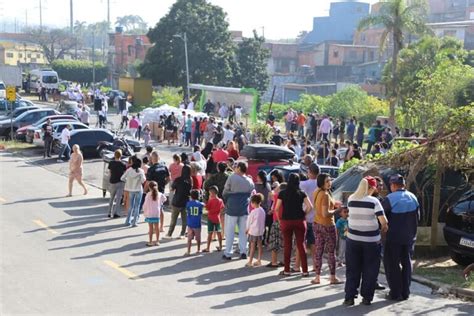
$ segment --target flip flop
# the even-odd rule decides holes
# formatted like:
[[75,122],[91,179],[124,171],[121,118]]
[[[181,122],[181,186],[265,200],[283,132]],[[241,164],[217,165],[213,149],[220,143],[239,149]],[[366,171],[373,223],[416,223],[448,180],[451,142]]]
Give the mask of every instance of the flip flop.
[[282,271],[280,271],[278,275],[282,277],[287,277],[291,276],[291,273],[287,272],[286,273],[283,269]]
[[152,243],[148,243],[150,242],[146,243],[147,248],[148,247],[151,247],[155,245]]
[[302,271],[298,270],[297,270],[293,268],[291,268],[290,271],[292,273],[299,273]]
[[201,251],[204,253],[208,253],[210,251],[206,249],[205,249]]
[[314,285],[316,285],[320,284],[320,281],[315,281],[313,278],[313,281],[312,279],[310,283]]
[[276,268],[280,267],[278,264],[274,265],[271,263],[270,263],[266,265],[266,267],[271,268]]
[[344,282],[340,280],[335,280],[337,281],[331,281],[330,284],[332,285],[343,284]]

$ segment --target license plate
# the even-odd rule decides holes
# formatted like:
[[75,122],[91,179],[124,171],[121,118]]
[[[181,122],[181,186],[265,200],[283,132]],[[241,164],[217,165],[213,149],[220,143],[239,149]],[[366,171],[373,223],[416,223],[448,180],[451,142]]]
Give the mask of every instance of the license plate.
[[474,248],[474,240],[472,240],[465,238],[461,238],[459,244],[467,247]]

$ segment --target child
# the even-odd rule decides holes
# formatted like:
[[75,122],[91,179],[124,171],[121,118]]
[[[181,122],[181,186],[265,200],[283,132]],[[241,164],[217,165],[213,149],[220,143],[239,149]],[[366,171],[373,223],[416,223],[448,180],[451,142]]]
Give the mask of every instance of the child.
[[[266,214],[264,210],[261,205],[265,197],[260,193],[257,194],[251,196],[250,202],[253,209],[250,213],[247,219],[247,233],[250,245],[249,262],[245,265],[248,267],[257,266],[261,265],[262,252],[263,252],[262,242],[265,229],[265,220]],[[258,252],[257,261],[252,265],[253,258],[255,251],[256,245],[258,245]]]
[[219,244],[217,248],[218,251],[221,251],[222,247],[222,236],[220,224],[220,214],[224,208],[224,204],[222,200],[218,196],[219,191],[217,186],[211,186],[209,189],[209,199],[206,205],[206,209],[208,210],[208,231],[207,248],[202,251],[205,252],[210,252],[210,246],[212,239],[213,233],[216,232],[218,238]]
[[273,222],[270,230],[269,247],[271,251],[271,262],[266,267],[273,268],[277,268],[283,264],[278,261],[278,253],[283,247],[283,241],[280,226],[279,220],[280,216],[274,209],[276,205],[276,201],[278,198],[279,192],[286,189],[286,183],[280,183],[279,185],[277,181],[274,185],[274,188],[272,192],[272,196],[273,201],[272,208],[269,214],[273,214]]
[[347,207],[343,207],[341,208],[340,217],[336,222],[336,226],[338,234],[338,254],[337,252],[338,266],[341,267],[345,262],[346,237],[348,230],[348,209]]
[[143,136],[145,147],[148,146],[151,138],[151,129],[149,125],[150,124],[146,124],[143,130]]
[[184,256],[190,256],[191,244],[194,237],[197,244],[197,250],[196,254],[200,252],[201,238],[201,218],[204,205],[203,203],[198,201],[200,195],[198,190],[191,190],[190,196],[191,200],[187,202],[186,206],[187,218],[187,236],[188,240],[187,245],[187,251]]
[[[149,241],[145,246],[159,246],[159,241],[160,229],[159,231],[160,215],[161,209],[163,204],[166,200],[166,196],[162,193],[158,191],[158,184],[154,181],[150,181],[148,185],[149,191],[145,197],[145,201],[143,207],[145,219],[149,226]],[[154,231],[156,235],[156,241],[152,243],[153,235]]]

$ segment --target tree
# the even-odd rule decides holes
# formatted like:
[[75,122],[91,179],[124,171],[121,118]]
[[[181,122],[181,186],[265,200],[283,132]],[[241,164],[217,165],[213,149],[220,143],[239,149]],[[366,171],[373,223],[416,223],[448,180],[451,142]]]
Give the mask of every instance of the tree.
[[137,15],[126,15],[122,17],[117,17],[116,22],[115,24],[124,28],[125,29],[125,33],[130,34],[143,34],[147,32],[147,24],[143,19],[143,18]]
[[425,25],[425,19],[427,8],[425,0],[383,0],[380,10],[377,14],[372,14],[361,20],[358,26],[358,31],[364,30],[372,26],[377,26],[385,28],[380,40],[380,52],[384,51],[391,35],[392,54],[391,63],[391,76],[386,85],[389,100],[390,110],[390,122],[395,123],[395,110],[398,100],[398,82],[397,73],[398,55],[404,44],[404,39],[407,34],[420,35],[429,33],[430,29]]
[[30,29],[27,33],[29,34],[32,41],[39,45],[42,49],[45,57],[49,63],[53,62],[57,59],[62,59],[66,53],[67,53],[76,45],[76,41],[74,37],[68,31],[64,29],[46,29],[44,26],[43,29],[36,28],[34,29]]
[[[56,60],[52,63],[52,67],[58,72],[59,77],[65,80],[83,83],[89,83],[93,81],[93,66],[91,61],[85,60]],[[95,65],[95,78],[96,82],[104,80],[107,76],[108,70],[107,66],[100,62],[96,62]]]
[[253,38],[244,38],[242,42],[238,46],[236,55],[240,72],[240,82],[243,87],[254,88],[263,93],[268,89],[269,77],[267,70],[267,61],[270,56],[270,53],[268,49],[264,47],[265,39],[259,36],[255,30],[253,32]]
[[234,47],[228,27],[224,11],[219,7],[211,4],[204,0],[177,0],[166,15],[147,33],[148,37],[154,45],[148,50],[144,63],[140,68],[140,72],[143,77],[151,78],[156,85],[186,87],[186,79],[184,45],[183,41],[174,36],[178,34],[182,35],[186,31],[189,62],[190,81],[198,83],[229,86],[236,83],[232,74],[237,68],[234,56]]

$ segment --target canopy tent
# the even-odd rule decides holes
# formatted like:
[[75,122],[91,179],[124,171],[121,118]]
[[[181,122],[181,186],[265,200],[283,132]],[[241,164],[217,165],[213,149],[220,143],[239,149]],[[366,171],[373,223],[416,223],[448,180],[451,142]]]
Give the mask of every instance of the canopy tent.
[[218,101],[220,104],[235,105],[240,105],[242,108],[242,116],[248,116],[254,124],[257,120],[257,107],[259,96],[258,91],[252,88],[236,88],[204,85],[200,84],[189,84],[190,89],[201,90],[202,92],[198,105],[198,109],[202,111],[204,105],[209,98],[215,105]]

